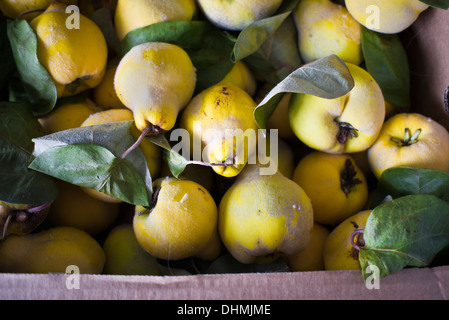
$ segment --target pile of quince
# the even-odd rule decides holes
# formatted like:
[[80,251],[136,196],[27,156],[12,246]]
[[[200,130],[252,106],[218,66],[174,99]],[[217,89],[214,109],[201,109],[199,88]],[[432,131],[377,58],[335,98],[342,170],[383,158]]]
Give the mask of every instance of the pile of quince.
[[[406,94],[399,98],[378,73],[395,73],[384,65],[373,65],[373,53],[365,44],[374,39],[388,40],[397,49],[397,35],[412,25],[429,6],[420,1],[356,0],[337,1],[323,0],[218,0],[18,1],[5,0],[0,3],[2,15],[2,50],[14,58],[6,73],[12,80],[2,87],[1,113],[17,121],[2,127],[0,163],[27,162],[25,174],[38,172],[55,183],[51,197],[45,188],[34,189],[17,176],[18,184],[0,181],[0,271],[32,273],[63,272],[73,264],[83,273],[132,274],[170,274],[194,266],[193,272],[295,271],[361,269],[358,254],[364,244],[362,232],[372,211],[372,197],[385,170],[399,166],[449,172],[449,133],[439,122],[407,110],[408,83],[397,90]],[[16,128],[34,129],[28,140],[27,158],[14,160],[5,145],[22,135]],[[315,66],[321,67],[331,75],[318,78]],[[181,149],[192,155],[179,163]],[[172,135],[183,141],[175,151]],[[302,72],[301,85],[289,84]],[[339,82],[348,84],[343,91],[328,89],[342,86]],[[42,194],[48,194],[47,201],[36,203]],[[143,190],[137,198],[130,186]],[[241,51],[253,45],[253,50],[242,56]],[[229,40],[236,48],[228,55]],[[0,168],[3,177],[11,169]],[[36,72],[44,77],[29,79]],[[120,127],[126,137],[117,137]]]

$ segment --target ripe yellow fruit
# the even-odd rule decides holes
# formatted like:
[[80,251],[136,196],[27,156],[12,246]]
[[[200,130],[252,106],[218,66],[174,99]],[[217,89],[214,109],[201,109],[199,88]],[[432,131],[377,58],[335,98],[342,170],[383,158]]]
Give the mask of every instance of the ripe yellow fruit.
[[449,134],[447,129],[436,121],[417,113],[399,113],[388,119],[383,126],[378,138],[368,150],[368,159],[372,170],[375,176],[379,179],[385,170],[392,167],[405,166],[438,170],[449,172],[449,162],[446,157],[449,153]]
[[230,71],[219,83],[230,83],[239,87],[247,92],[250,96],[254,96],[256,92],[257,88],[257,82],[255,76],[249,68],[243,61],[239,60],[234,65]]
[[196,5],[194,0],[172,0],[168,1],[164,0],[135,0],[131,1],[127,0],[119,0],[116,7],[114,20],[117,37],[121,40],[132,30],[150,25],[155,23],[167,21],[191,21],[195,16],[197,12]]
[[188,55],[181,47],[167,43],[156,42],[140,44],[134,47],[122,58],[116,71],[114,82],[116,92],[119,98],[126,107],[133,111],[137,128],[143,132],[148,126],[153,129],[151,134],[159,134],[174,127],[178,114],[189,102],[193,94],[196,84],[196,71]]
[[108,51],[105,38],[101,30],[93,21],[80,14],[80,29],[66,27],[66,21],[69,17],[70,13],[65,13],[66,5],[62,3],[55,2],[50,5],[45,12],[36,17],[30,22],[30,26],[35,30],[38,40],[37,56],[40,62],[48,71],[55,83],[58,97],[71,96],[98,85],[102,79],[106,68]]
[[83,122],[91,115],[95,113],[101,111],[93,102],[88,99],[87,100],[68,102],[63,104],[57,107],[45,116],[38,119],[41,125],[48,134],[70,129],[80,127]]
[[[134,120],[133,113],[128,109],[111,109],[107,110],[101,111],[90,116],[82,123],[81,127],[124,121],[130,121]],[[152,179],[155,179],[159,174],[161,163],[161,153],[159,147],[148,140],[144,139],[139,146],[145,156]],[[92,196],[108,202],[122,202],[120,200],[93,189],[83,187],[83,190]],[[132,129],[133,136],[137,139],[140,135],[140,133],[135,126]]]
[[[197,141],[201,142],[201,159],[194,159],[215,164],[228,164],[225,166],[213,166],[214,171],[218,174],[227,177],[232,177],[238,175],[247,163],[249,155],[255,151],[257,140],[257,125],[253,117],[253,112],[256,106],[255,102],[243,89],[231,84],[216,84],[204,90],[195,96],[184,110],[181,117],[179,127],[188,131],[190,138],[190,148],[194,154],[193,145]],[[253,139],[245,139],[245,134],[253,134]],[[195,127],[200,124],[200,128]]]
[[289,117],[291,126],[297,137],[305,144],[314,149],[330,153],[351,153],[367,150],[375,141],[380,131],[385,118],[385,103],[381,89],[372,76],[362,68],[353,64],[346,63],[355,83],[353,89],[344,96],[334,99],[326,99],[307,94],[293,94],[289,108]]
[[254,0],[250,1],[246,0],[234,0],[230,1],[226,0],[218,0],[214,1],[206,0],[199,0],[198,3],[202,11],[208,20],[219,28],[227,30],[239,31],[256,21],[270,16],[278,9],[282,2],[282,0]]
[[[45,10],[52,2],[54,0],[3,0],[0,3],[0,11],[6,16],[13,19],[18,18],[21,14],[24,19],[29,21],[34,18],[41,13],[40,11],[41,10]],[[76,5],[78,1],[76,0],[59,0],[59,1],[68,5]],[[32,12],[38,9],[38,12]]]
[[362,28],[359,22],[352,17],[344,6],[333,2],[329,0],[302,0],[294,10],[294,16],[298,34],[298,40],[300,53],[303,61],[307,63],[334,54],[341,58],[343,61],[358,65],[363,61],[363,57],[361,45],[361,34]]
[[221,245],[217,229],[217,207],[213,198],[205,188],[193,181],[176,179],[167,177],[156,180],[153,185],[157,193],[155,207],[146,209],[137,205],[133,222],[134,230],[136,237],[142,248],[155,257],[167,260],[177,260],[192,257],[196,257],[207,260],[215,259],[221,251]]
[[[357,213],[341,222],[337,227],[335,227],[327,237],[324,249],[324,260],[325,270],[360,270],[361,268],[358,256],[359,251],[351,245],[351,237],[354,231],[358,229],[363,229],[372,210],[365,210]],[[357,243],[363,239],[359,236],[355,236],[352,242]]]
[[115,227],[110,231],[105,240],[103,246],[106,259],[103,272],[105,274],[128,275],[160,275],[160,270],[158,264],[157,259],[144,250],[137,241],[132,224],[123,224]]
[[352,16],[361,24],[367,28],[377,32],[391,34],[396,34],[403,31],[414,23],[420,14],[430,6],[418,0],[397,0],[393,1],[387,0],[345,0],[345,5]]
[[235,182],[226,192],[219,203],[219,219],[218,223],[220,236],[224,245],[236,260],[242,263],[265,262],[271,261],[283,255],[292,255],[306,248],[311,238],[313,223],[313,211],[311,202],[307,195],[301,187],[278,172],[273,175],[261,175],[259,171],[260,165],[247,165]]
[[118,216],[120,211],[120,205],[117,203],[111,203],[100,200],[89,195],[83,191],[81,187],[61,181],[59,185],[60,189],[60,193],[56,199],[52,204],[47,219],[52,226],[59,227],[64,226],[77,228],[86,232],[92,235],[96,235],[107,230],[111,226]]
[[121,109],[126,108],[125,106],[118,97],[115,91],[114,82],[115,73],[119,64],[111,63],[107,67],[105,74],[100,84],[93,89],[93,99],[96,104],[101,107],[105,109],[115,108],[116,109]]
[[56,227],[39,232],[21,236],[15,235],[10,235],[0,242],[0,272],[15,273],[65,273],[67,267],[72,265],[77,266],[82,274],[101,274],[105,261],[105,255],[103,249],[95,239],[86,232],[70,227]]
[[307,155],[301,159],[296,168],[293,175],[293,180],[302,187],[311,200],[314,213],[314,220],[319,223],[327,225],[336,225],[348,217],[361,210],[367,201],[368,193],[368,188],[366,180],[362,172],[357,166],[351,156],[345,154],[341,155],[328,154],[323,152],[316,151]]
[[317,271],[324,270],[324,254],[323,256],[325,242],[330,232],[326,227],[317,223],[314,223],[311,239],[307,247],[296,254],[291,255],[284,257],[284,259],[289,267],[291,271]]

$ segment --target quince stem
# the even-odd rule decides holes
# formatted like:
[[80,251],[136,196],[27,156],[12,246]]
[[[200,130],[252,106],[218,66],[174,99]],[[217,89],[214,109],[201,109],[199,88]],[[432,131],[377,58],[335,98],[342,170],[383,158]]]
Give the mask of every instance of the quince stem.
[[391,140],[397,144],[399,148],[400,147],[409,146],[419,141],[418,140],[418,139],[422,131],[422,129],[418,129],[412,134],[414,135],[410,135],[410,130],[409,128],[405,128],[405,131],[403,139],[401,139],[396,137],[392,137]]
[[30,10],[25,12],[20,13],[18,17],[19,18],[21,18],[26,15],[38,12],[43,12],[47,9],[43,8],[39,8],[39,9]]
[[5,223],[3,227],[2,235],[0,239],[0,241],[4,239],[5,239],[6,235],[10,220],[11,220],[13,214],[9,214],[7,218],[6,219]]
[[135,143],[123,153],[120,159],[124,159],[128,154],[138,147],[145,137],[150,131],[151,130],[151,126],[149,126],[144,129],[139,137]]
[[[364,229],[357,229],[351,234],[350,241],[351,244],[355,250],[360,251],[365,246],[365,242],[363,238]],[[354,239],[357,238],[356,240]]]

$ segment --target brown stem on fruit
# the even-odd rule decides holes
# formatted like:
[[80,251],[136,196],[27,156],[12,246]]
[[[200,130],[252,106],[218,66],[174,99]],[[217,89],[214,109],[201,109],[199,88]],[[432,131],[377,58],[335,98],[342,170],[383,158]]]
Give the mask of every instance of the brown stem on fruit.
[[159,136],[164,134],[168,131],[163,129],[158,126],[154,125],[150,123],[149,126],[149,130],[146,135],[151,136]]
[[355,128],[350,124],[346,122],[339,122],[338,120],[334,120],[338,123],[339,127],[339,130],[337,134],[337,141],[342,145],[346,143],[348,139],[358,137],[358,130]]
[[2,236],[0,239],[0,241],[4,239],[5,239],[7,232],[8,226],[13,214],[9,214],[6,219],[5,223],[3,227]]
[[411,136],[411,132],[409,128],[405,128],[405,130],[403,138],[392,137],[391,140],[392,141],[398,145],[398,147],[404,147],[409,146],[417,142],[420,135],[422,131],[422,129],[417,129]]
[[36,213],[41,211],[45,209],[50,206],[53,202],[54,201],[50,201],[48,202],[43,204],[39,206],[33,207],[26,210],[29,213]]
[[47,9],[39,8],[41,9],[28,10],[30,11],[23,12],[19,14],[18,18],[21,18],[26,15],[38,12],[43,12]]
[[159,194],[161,189],[161,187],[157,187],[153,192],[152,197],[150,203],[148,207],[146,207],[144,211],[138,213],[138,215],[149,214],[150,214],[155,207],[157,203]]
[[140,145],[140,144],[151,129],[151,127],[146,127],[142,132],[141,134],[135,143],[122,154],[121,159],[123,159],[130,153]]
[[345,160],[345,167],[343,171],[340,176],[340,185],[343,192],[344,192],[347,198],[349,194],[354,188],[357,184],[361,184],[362,182],[360,179],[356,178],[357,172],[355,169],[355,167],[350,159]]
[[[351,244],[355,250],[360,251],[365,246],[365,242],[363,237],[364,229],[357,229],[351,234],[350,241]],[[358,238],[355,240],[353,239]]]
[[193,164],[205,166],[212,167],[224,167],[232,165],[233,164],[225,163],[211,163],[199,161],[195,161],[191,160],[193,161],[189,161],[189,164]]

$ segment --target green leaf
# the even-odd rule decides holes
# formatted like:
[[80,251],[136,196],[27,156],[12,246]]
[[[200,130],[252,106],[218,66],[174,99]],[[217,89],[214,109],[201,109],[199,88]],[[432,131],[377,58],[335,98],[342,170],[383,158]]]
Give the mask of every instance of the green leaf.
[[35,158],[30,165],[31,168],[70,183],[80,186],[94,189],[131,204],[144,206],[148,206],[150,202],[145,183],[142,177],[130,161],[116,157],[113,153],[104,147],[97,145],[87,144],[78,144],[59,147],[55,147],[48,149]]
[[288,18],[292,11],[299,1],[300,0],[286,0],[274,15],[260,20],[256,21],[243,29],[238,36],[232,52],[231,58],[234,63],[247,57],[258,50],[263,43],[272,35],[274,34],[284,21]]
[[187,160],[181,155],[173,150],[170,145],[165,136],[162,135],[158,136],[153,136],[147,137],[151,142],[162,148],[163,154],[166,160],[168,165],[171,172],[174,177],[178,178],[180,174],[184,171],[187,166],[192,163],[196,163],[197,162]]
[[342,60],[335,55],[331,55],[302,66],[290,74],[273,88],[258,105],[254,112],[254,116],[259,128],[266,129],[266,123],[276,108],[284,93],[300,93],[309,94],[328,99],[334,99],[346,94],[354,87],[354,81],[347,67]]
[[[89,151],[96,152],[87,145],[95,145],[109,150],[114,157],[119,159],[136,141],[132,131],[134,125],[134,121],[122,121],[118,122],[76,128],[58,132],[35,139],[34,138],[35,146],[33,154],[36,159],[31,163],[30,168],[37,170],[36,164],[39,163],[39,170],[50,175],[57,174],[62,174],[58,172],[52,173],[55,168],[51,165],[57,161],[62,161],[69,156],[64,156],[62,152],[52,153],[49,150],[73,145],[84,145],[87,151],[83,153],[89,163],[90,166],[95,167],[101,163],[96,164],[94,156],[89,156]],[[134,190],[139,189],[139,193],[146,192],[146,200],[151,199],[152,191],[152,180],[145,157],[140,148],[136,148],[129,153],[126,158],[132,165],[139,174],[139,180],[133,175],[127,178],[128,188]],[[84,179],[92,181],[96,178],[95,172],[86,170],[82,173],[85,175]],[[113,181],[120,177],[114,174],[110,183],[116,187],[126,187],[121,181]],[[111,195],[121,197],[129,193],[127,190],[117,190],[115,189]],[[126,202],[132,202],[136,200],[127,195],[127,199],[120,199]],[[65,176],[66,181],[72,183],[76,184],[70,176]],[[109,170],[113,169],[114,163],[108,163]],[[62,157],[54,159],[49,158],[50,155],[56,157]],[[144,187],[143,189],[140,180],[144,181]],[[105,193],[110,192],[105,189]],[[139,194],[138,199],[142,198]],[[118,167],[121,168],[122,164]]]
[[368,266],[376,266],[379,270],[379,277],[381,278],[407,267],[423,267],[428,266],[439,252],[449,245],[449,203],[435,196],[418,194],[405,196],[385,203],[375,208],[369,216],[364,230],[363,237],[365,244],[358,254],[362,270],[362,275],[366,279],[368,275],[366,271]]
[[120,42],[117,37],[114,26],[113,21],[113,11],[108,7],[103,7],[93,12],[93,13],[89,18],[96,23],[103,33],[107,42],[108,48],[118,54],[120,47]]
[[437,170],[406,167],[394,167],[385,170],[380,178],[373,198],[372,207],[375,207],[380,204],[385,197],[390,196],[395,199],[406,195],[421,194],[430,194],[436,196],[449,203],[449,173]]
[[17,19],[15,20],[8,20],[7,25],[8,36],[13,53],[15,62],[23,85],[34,112],[40,115],[50,112],[55,106],[57,98],[57,94],[56,87],[52,78],[48,72],[40,63],[37,56],[37,45],[38,47],[37,36],[26,20]]
[[28,106],[22,103],[18,103],[0,102],[0,200],[6,202],[16,204],[22,204],[39,205],[56,199],[59,191],[55,180],[51,177],[27,168],[31,159],[34,145],[31,139],[44,135],[44,131],[37,120],[32,114]]
[[258,77],[273,85],[275,85],[281,81],[292,72],[301,66],[303,63],[300,56],[297,44],[297,37],[296,28],[292,16],[289,16],[276,31],[276,32],[269,36],[267,40],[261,45],[259,49],[248,57],[243,60]]
[[231,59],[231,51],[233,50],[234,40],[226,33],[218,29],[206,21],[168,21],[154,24],[141,28],[129,32],[121,42],[121,55],[124,55],[133,47],[140,44],[150,42],[162,42],[171,43],[179,46],[187,52],[197,72],[197,77],[196,92],[199,92],[216,83],[223,79],[233,66]]
[[410,72],[407,55],[398,34],[381,34],[363,27],[362,30],[362,38],[361,43],[367,71],[372,75],[382,90],[385,99],[394,105],[401,107],[406,109],[410,107]]
[[263,43],[275,32],[290,14],[289,12],[278,15],[260,20],[253,23],[241,31],[238,37],[231,57],[234,62],[241,60],[247,57],[258,50]]
[[446,11],[449,7],[449,0],[419,0],[422,2],[432,7],[440,9],[445,9]]

